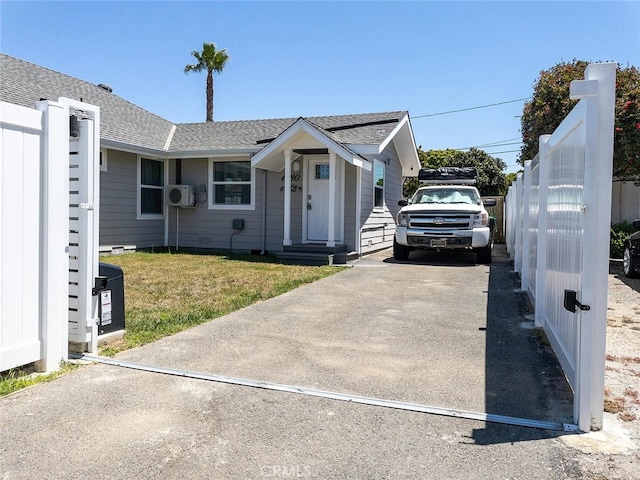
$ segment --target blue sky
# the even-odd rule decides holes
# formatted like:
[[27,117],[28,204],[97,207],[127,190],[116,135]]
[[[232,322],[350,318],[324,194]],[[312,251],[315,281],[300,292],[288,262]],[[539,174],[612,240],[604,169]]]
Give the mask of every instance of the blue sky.
[[559,62],[572,60],[611,61],[640,67],[640,2],[487,2],[386,1],[229,2],[147,1],[131,2],[0,1],[0,50],[5,53],[91,82],[111,84],[114,93],[175,123],[205,121],[205,74],[183,74],[183,67],[194,60],[189,53],[207,41],[227,50],[231,57],[223,73],[215,77],[215,121],[327,115],[404,110],[410,111],[416,142],[424,148],[459,148],[504,143],[484,150],[508,163],[508,171],[515,171],[518,146],[522,101],[446,115],[422,116],[529,97],[539,72]]

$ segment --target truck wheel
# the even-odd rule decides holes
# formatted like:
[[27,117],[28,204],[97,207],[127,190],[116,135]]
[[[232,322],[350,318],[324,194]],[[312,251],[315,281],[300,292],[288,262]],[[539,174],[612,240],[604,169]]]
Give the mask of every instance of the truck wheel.
[[629,246],[625,246],[623,257],[623,271],[624,275],[628,278],[636,278],[640,277],[640,276],[636,270]]
[[401,245],[397,243],[396,239],[394,237],[393,250],[393,255],[395,260],[406,260],[408,259],[410,250],[408,246]]
[[476,255],[478,263],[483,264],[492,264],[492,247],[490,243],[487,247],[477,248],[475,250]]

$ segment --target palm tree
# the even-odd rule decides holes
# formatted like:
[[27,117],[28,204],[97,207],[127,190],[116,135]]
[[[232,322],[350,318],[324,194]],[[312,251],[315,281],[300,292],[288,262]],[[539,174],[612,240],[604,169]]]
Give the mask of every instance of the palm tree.
[[217,50],[215,44],[204,42],[202,52],[193,50],[192,54],[198,62],[192,65],[186,65],[184,68],[185,75],[191,71],[200,72],[206,69],[207,73],[206,89],[207,109],[207,114],[206,121],[209,122],[213,121],[213,99],[214,93],[213,76],[213,72],[218,73],[222,72],[229,57],[225,49]]

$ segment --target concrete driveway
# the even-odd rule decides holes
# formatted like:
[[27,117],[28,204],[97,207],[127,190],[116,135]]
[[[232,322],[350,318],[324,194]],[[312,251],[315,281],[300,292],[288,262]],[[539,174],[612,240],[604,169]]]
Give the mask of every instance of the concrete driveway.
[[[573,452],[557,440],[558,432],[418,413],[92,364],[49,384],[37,386],[0,400],[0,475],[4,478],[472,478],[578,478]],[[571,422],[571,394],[554,359],[534,330],[523,328],[527,306],[523,294],[513,291],[517,283],[502,246],[498,246],[493,266],[475,265],[473,255],[435,256],[418,252],[411,262],[394,263],[387,250],[355,262],[354,268],[147,346],[119,354],[118,360],[449,408],[559,422]]]

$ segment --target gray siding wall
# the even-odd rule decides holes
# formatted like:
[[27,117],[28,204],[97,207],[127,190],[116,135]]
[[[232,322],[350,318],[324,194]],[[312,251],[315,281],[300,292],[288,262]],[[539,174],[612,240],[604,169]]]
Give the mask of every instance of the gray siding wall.
[[357,217],[356,210],[357,184],[357,175],[359,168],[345,162],[345,175],[344,226],[344,241],[348,251],[355,251],[357,242],[356,221]]
[[[284,185],[283,172],[272,172],[258,169],[254,170],[255,180],[255,209],[237,210],[209,209],[207,195],[211,194],[211,180],[209,176],[209,159],[182,159],[181,164],[181,183],[195,186],[197,203],[195,208],[181,208],[169,207],[169,244],[173,246],[203,249],[228,250],[233,240],[233,252],[262,251],[263,247],[268,252],[282,251],[282,245],[284,226]],[[292,241],[296,243],[301,242],[302,180],[291,182],[297,188],[292,194],[292,214],[291,227]],[[243,219],[245,223],[244,230],[231,237],[236,232],[232,227],[232,219]],[[172,183],[175,178],[175,168],[172,160],[170,168]],[[263,240],[263,214],[265,218],[266,244]],[[208,189],[208,193],[198,192],[202,186]],[[263,207],[266,191],[266,212]]]
[[[267,236],[267,250],[271,252],[283,250],[284,221],[284,172],[268,172],[267,177],[267,205],[266,214]],[[298,175],[292,178],[291,205],[291,218],[290,229],[292,244],[301,243],[302,239],[302,212],[303,198],[302,189],[303,185],[304,165]]]
[[[169,207],[169,244],[173,247],[182,247],[223,250],[229,250],[232,240],[231,235],[236,233],[233,237],[233,251],[242,252],[261,249],[261,211],[258,207],[252,210],[214,210],[208,208],[208,195],[212,195],[211,182],[209,175],[209,159],[185,159],[181,161],[181,184],[192,185],[197,193],[196,199],[197,203],[194,208],[187,208]],[[233,219],[243,219],[246,227],[240,233],[232,228]],[[259,172],[256,181],[256,196],[260,199],[261,191],[261,172]],[[170,165],[170,178],[174,181],[174,161]],[[206,188],[205,192],[200,191],[202,186]]]
[[368,156],[369,160],[374,164],[374,159],[383,160],[390,159],[389,164],[385,166],[384,201],[384,207],[374,209],[374,202],[373,171],[362,171],[361,200],[361,233],[360,237],[361,251],[364,254],[392,246],[395,233],[395,218],[400,207],[396,204],[402,197],[402,171],[394,144],[391,142],[380,155]]
[[130,153],[113,150],[107,150],[107,171],[100,171],[100,218],[99,245],[104,246],[118,246],[133,245],[139,248],[162,246],[164,242],[164,220],[137,220],[137,155]]

